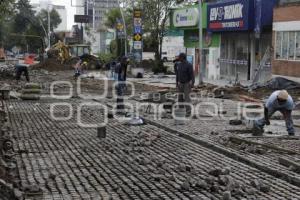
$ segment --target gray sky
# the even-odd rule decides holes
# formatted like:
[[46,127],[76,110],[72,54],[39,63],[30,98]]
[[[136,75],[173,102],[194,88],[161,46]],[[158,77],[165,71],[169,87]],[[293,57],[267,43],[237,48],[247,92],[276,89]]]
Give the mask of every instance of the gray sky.
[[[73,24],[74,26],[74,16],[76,13],[76,7],[72,7],[71,4],[71,0],[49,0],[51,3],[51,4],[60,5],[64,5],[66,7],[67,15],[67,26],[68,30],[71,30],[72,26]],[[30,0],[31,3],[38,3],[41,1],[39,0]],[[74,5],[75,3],[76,5],[76,0],[72,0]],[[48,0],[42,0],[44,3],[45,1],[47,2]]]

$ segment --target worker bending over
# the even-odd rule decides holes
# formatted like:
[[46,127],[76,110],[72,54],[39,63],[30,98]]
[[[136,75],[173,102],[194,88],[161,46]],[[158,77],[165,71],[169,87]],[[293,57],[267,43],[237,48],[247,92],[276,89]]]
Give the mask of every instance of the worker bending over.
[[272,93],[270,97],[268,99],[265,105],[264,112],[264,118],[259,120],[255,121],[254,126],[254,131],[258,134],[263,134],[265,125],[270,125],[270,118],[276,111],[280,111],[283,115],[284,119],[286,123],[287,131],[290,136],[294,136],[295,132],[292,117],[292,111],[294,108],[294,102],[292,98],[288,93],[286,90],[280,90]]

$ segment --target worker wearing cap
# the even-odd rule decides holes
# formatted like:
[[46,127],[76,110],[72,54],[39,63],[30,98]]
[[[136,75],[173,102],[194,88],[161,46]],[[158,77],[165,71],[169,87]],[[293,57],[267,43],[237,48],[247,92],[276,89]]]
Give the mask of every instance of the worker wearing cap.
[[282,113],[285,120],[288,133],[290,136],[294,136],[295,134],[292,117],[292,111],[294,108],[294,102],[292,98],[288,93],[286,90],[280,90],[273,92],[266,102],[265,107],[264,114],[264,118],[260,120],[256,121],[255,120],[254,128],[256,131],[260,131],[261,135],[263,132],[263,127],[266,125],[270,125],[270,123],[269,119],[276,111],[280,111]]
[[[179,57],[179,61],[180,61],[176,66],[176,84],[178,91],[178,102],[181,103],[190,103],[191,101],[190,96],[191,90],[194,85],[195,80],[193,66],[187,61],[187,57],[185,53],[180,53]],[[191,115],[191,107],[189,106],[185,106],[186,108],[187,115]]]

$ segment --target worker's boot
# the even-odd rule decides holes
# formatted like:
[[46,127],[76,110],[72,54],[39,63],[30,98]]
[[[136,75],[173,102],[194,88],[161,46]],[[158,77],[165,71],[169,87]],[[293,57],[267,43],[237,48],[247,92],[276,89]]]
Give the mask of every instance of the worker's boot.
[[295,133],[293,132],[287,134],[290,136],[295,136]]
[[252,130],[252,135],[255,136],[263,136],[264,130],[264,129],[258,126],[254,125],[253,129]]

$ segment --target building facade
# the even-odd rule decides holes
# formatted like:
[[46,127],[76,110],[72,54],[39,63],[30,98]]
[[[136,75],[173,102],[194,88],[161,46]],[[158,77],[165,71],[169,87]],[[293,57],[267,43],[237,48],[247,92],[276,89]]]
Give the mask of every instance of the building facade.
[[[271,66],[267,55],[272,44],[272,24],[273,8],[277,1],[273,0],[263,1],[265,0],[229,0],[227,1],[218,1],[213,3],[209,3],[207,9],[207,31],[213,35],[217,34],[221,35],[220,52],[220,57],[219,61],[220,67],[220,77],[224,79],[235,80],[252,80],[256,78],[257,72],[263,64],[267,70],[270,77],[271,73]],[[261,76],[264,78],[267,76]]]
[[184,31],[184,46],[189,60],[193,65],[196,74],[202,73],[203,78],[214,79],[219,79],[220,75],[218,60],[220,52],[220,37],[218,33],[213,35],[207,32],[207,4],[203,2],[202,9],[202,21],[203,37],[202,39],[203,43],[202,45],[204,49],[203,51],[204,55],[203,57],[205,65],[200,68],[199,49],[199,16],[198,5],[188,6],[181,8],[174,9],[171,13],[171,25],[170,23],[172,29],[178,29]]
[[78,0],[76,1],[77,9],[77,14],[82,15],[87,15],[92,16],[92,21],[89,25],[91,32],[92,37],[91,37],[86,34],[85,35],[86,41],[90,43],[91,43],[91,48],[93,53],[97,54],[98,53],[107,52],[107,38],[106,38],[108,31],[106,26],[105,28],[106,15],[111,9],[115,8],[119,8],[118,0]]
[[272,64],[272,70],[273,74],[278,75],[289,76],[300,77],[300,5],[299,1],[295,3],[282,4],[274,9],[273,37],[273,44],[274,52]]

